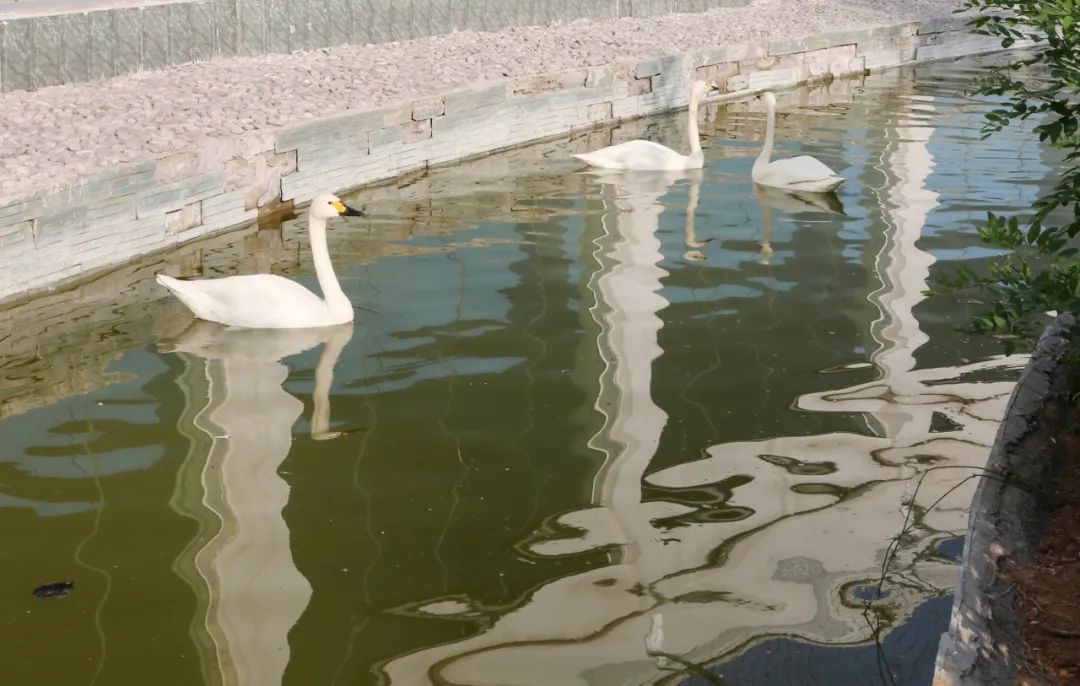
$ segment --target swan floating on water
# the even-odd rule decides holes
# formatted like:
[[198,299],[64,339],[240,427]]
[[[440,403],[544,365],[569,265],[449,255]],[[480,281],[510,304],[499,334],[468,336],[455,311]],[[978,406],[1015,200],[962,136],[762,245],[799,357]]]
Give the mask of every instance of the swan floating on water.
[[828,192],[840,186],[845,180],[822,162],[811,156],[802,156],[774,161],[770,161],[773,149],[775,125],[775,96],[770,92],[765,92],[761,96],[766,105],[767,113],[766,134],[762,150],[753,166],[751,175],[754,182],[766,186],[806,192]]
[[286,329],[331,326],[353,321],[353,306],[341,288],[331,263],[326,240],[327,219],[339,216],[364,216],[364,212],[349,207],[333,194],[320,194],[312,200],[308,213],[308,231],[316,274],[323,297],[318,296],[300,284],[277,275],[261,274],[184,281],[162,274],[157,274],[157,281],[171,291],[198,318],[235,327],[261,329]]
[[714,82],[696,81],[692,85],[688,110],[688,133],[690,148],[690,155],[684,155],[656,142],[638,139],[610,146],[591,152],[572,155],[592,166],[609,169],[655,171],[668,171],[703,168],[704,158],[699,139],[697,116],[700,101],[710,91],[719,90]]

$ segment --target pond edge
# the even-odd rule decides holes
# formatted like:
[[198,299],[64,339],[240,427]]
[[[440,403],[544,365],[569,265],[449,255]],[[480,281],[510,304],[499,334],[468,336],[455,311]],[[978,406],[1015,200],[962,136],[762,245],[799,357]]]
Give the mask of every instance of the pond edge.
[[953,606],[948,630],[941,637],[935,665],[934,686],[969,686],[988,684],[1014,684],[1025,671],[1026,659],[1021,650],[1019,616],[1015,608],[1015,586],[1003,576],[1010,568],[1032,562],[1052,507],[1056,477],[1062,466],[1062,453],[1055,440],[1066,419],[1064,404],[1067,393],[1065,374],[1060,373],[1069,343],[1069,329],[1075,322],[1071,315],[1063,314],[1044,330],[1012,393],[984,470],[994,476],[981,478],[971,504],[962,562],[953,596]]

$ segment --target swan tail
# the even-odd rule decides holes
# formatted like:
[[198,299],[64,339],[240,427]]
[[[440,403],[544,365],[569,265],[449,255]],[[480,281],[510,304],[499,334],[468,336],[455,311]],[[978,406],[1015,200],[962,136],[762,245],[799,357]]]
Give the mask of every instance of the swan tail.
[[846,179],[842,177],[837,176],[826,180],[826,184],[825,191],[830,191],[834,190],[844,183]]
[[846,179],[844,177],[835,176],[809,181],[794,183],[786,187],[790,190],[817,193],[826,193],[834,190],[844,183]]
[[622,168],[620,164],[614,163],[609,159],[594,153],[573,154],[572,157],[582,161],[594,167],[614,169]]
[[214,301],[206,294],[192,287],[188,283],[160,273],[156,275],[156,282],[165,287],[176,297],[196,316],[200,318],[213,320]]

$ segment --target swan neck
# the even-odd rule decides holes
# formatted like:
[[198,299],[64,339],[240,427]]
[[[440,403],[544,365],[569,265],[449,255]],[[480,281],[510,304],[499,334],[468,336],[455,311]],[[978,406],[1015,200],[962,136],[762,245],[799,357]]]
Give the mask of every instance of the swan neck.
[[703,157],[698,126],[698,111],[700,103],[700,97],[696,90],[691,95],[688,110],[688,132],[690,147],[690,157],[693,158]]
[[762,149],[754,165],[754,171],[770,163],[774,142],[775,118],[775,106],[770,102],[766,102],[766,111],[767,117],[765,138]]
[[345,345],[352,336],[352,325],[348,324],[341,328],[334,330],[332,335],[327,339],[315,371],[315,383],[313,395],[313,403],[314,407],[310,424],[310,432],[313,439],[318,440],[324,440],[336,437],[338,434],[329,431],[331,411],[329,392],[333,382],[334,368]]
[[699,202],[700,184],[700,180],[697,176],[691,179],[688,195],[687,208],[685,216],[685,240],[687,247],[695,248],[701,245],[697,243],[695,225],[695,216],[697,207]]
[[326,235],[326,219],[309,216],[309,237],[316,274],[330,318],[335,322],[351,321],[353,312],[351,303],[345,295],[335,274],[328,250]]

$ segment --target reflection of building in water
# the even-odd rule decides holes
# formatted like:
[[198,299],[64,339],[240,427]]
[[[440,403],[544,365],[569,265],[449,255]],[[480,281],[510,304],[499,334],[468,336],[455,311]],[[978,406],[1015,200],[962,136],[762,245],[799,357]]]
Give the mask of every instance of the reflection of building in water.
[[[659,503],[660,510],[643,505],[642,479],[668,417],[651,399],[651,363],[661,352],[656,336],[662,324],[657,314],[667,303],[658,293],[665,270],[658,266],[660,242],[655,235],[664,207],[661,200],[675,182],[689,182],[689,203],[694,206],[701,172],[628,174],[597,172],[606,210],[595,256],[601,267],[588,284],[596,303],[592,316],[601,327],[597,345],[603,365],[595,407],[606,420],[589,444],[606,456],[594,482],[593,499],[598,507],[569,514],[561,523],[585,532],[585,537],[539,542],[531,552],[543,555],[560,555],[617,545],[616,563],[548,584],[538,591],[531,605],[500,618],[492,630],[461,643],[434,648],[393,661],[387,668],[392,683],[423,683],[430,663],[468,651],[484,650],[508,642],[544,641],[546,637],[577,638],[599,631],[613,618],[647,610],[656,604],[647,589],[658,578],[678,566],[657,543],[653,518],[684,512],[685,508]],[[446,678],[489,683],[574,683],[567,675],[581,673],[596,664],[594,649],[583,643],[567,654],[560,652],[551,657],[565,661],[558,666],[505,651],[478,654],[479,664],[459,667],[455,660],[444,674]],[[640,651],[641,640],[604,649]]]
[[324,344],[316,371],[311,435],[316,441],[336,437],[329,429],[329,394],[335,362],[352,335],[353,325],[315,329],[268,331],[230,329],[198,320],[173,343],[174,350],[186,353],[187,370],[180,381],[187,391],[189,407],[179,426],[191,439],[191,448],[173,501],[175,508],[199,521],[201,532],[177,563],[178,570],[192,586],[201,605],[191,629],[201,656],[206,683],[260,686],[281,683],[289,657],[288,633],[308,604],[312,588],[293,562],[288,528],[281,515],[290,491],[277,470],[292,448],[292,426],[300,416],[304,405],[281,387],[289,373],[281,359]]
[[[796,402],[805,411],[857,413],[869,420],[873,435],[833,432],[724,443],[709,448],[707,457],[645,475],[670,418],[653,400],[653,366],[660,354],[661,268],[656,230],[663,190],[649,189],[641,178],[611,182],[604,220],[607,237],[599,242],[599,271],[589,285],[598,302],[592,314],[602,328],[597,342],[605,364],[595,406],[607,419],[590,444],[608,455],[594,487],[594,507],[563,514],[561,536],[533,542],[531,552],[545,557],[609,548],[616,550],[610,565],[558,579],[538,589],[529,603],[502,616],[483,634],[400,657],[385,667],[392,683],[633,684],[653,682],[671,676],[674,665],[654,653],[661,652],[702,664],[730,655],[763,634],[786,634],[821,643],[848,644],[869,640],[871,632],[854,589],[876,581],[887,545],[901,527],[914,476],[928,465],[979,465],[983,462],[1012,383],[964,383],[966,373],[1018,365],[1018,358],[999,358],[958,368],[915,370],[914,351],[926,341],[912,310],[921,299],[932,258],[915,246],[937,197],[925,184],[935,164],[927,144],[932,130],[925,121],[933,103],[915,104],[887,130],[881,166],[888,182],[879,197],[887,236],[876,263],[883,282],[871,299],[881,314],[871,333],[878,349],[870,355],[882,378],[843,389],[804,395]],[[955,492],[904,539],[893,565],[904,574],[890,577],[888,602],[894,622],[903,620],[918,603],[950,586],[954,568],[945,562],[917,557],[946,532],[962,531],[972,484]],[[663,492],[727,492],[724,507],[739,516],[714,516],[708,503],[696,506],[663,500]],[[962,470],[937,470],[929,474],[918,500],[928,503],[969,474]],[[936,432],[930,423],[935,413],[950,419],[949,428]],[[644,498],[643,484],[661,497]]]

